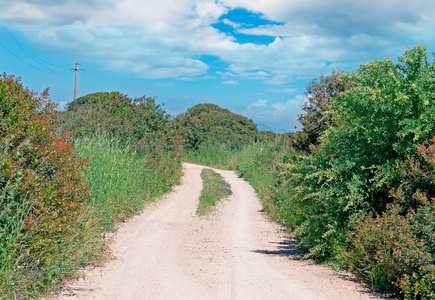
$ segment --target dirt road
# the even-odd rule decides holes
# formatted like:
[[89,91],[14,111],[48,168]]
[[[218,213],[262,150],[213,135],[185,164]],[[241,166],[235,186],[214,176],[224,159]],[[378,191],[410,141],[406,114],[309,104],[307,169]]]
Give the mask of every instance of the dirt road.
[[104,267],[87,270],[85,280],[76,281],[63,291],[59,299],[260,299],[377,299],[363,290],[348,274],[337,273],[306,261],[297,259],[297,250],[282,228],[267,221],[252,187],[232,172],[216,170],[231,184],[232,196],[218,205],[214,215],[204,218],[198,218],[195,212],[202,185],[200,174],[203,167],[184,163],[185,174],[181,185],[163,199],[147,207],[144,212],[119,228],[111,248],[116,259],[109,261]]

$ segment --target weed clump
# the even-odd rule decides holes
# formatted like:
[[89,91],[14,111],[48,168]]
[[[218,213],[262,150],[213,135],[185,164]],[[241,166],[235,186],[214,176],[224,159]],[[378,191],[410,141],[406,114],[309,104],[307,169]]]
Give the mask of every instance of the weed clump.
[[200,196],[197,210],[197,214],[201,216],[205,215],[211,212],[214,207],[218,201],[231,195],[232,194],[231,187],[222,177],[220,174],[218,174],[210,169],[206,168],[201,171],[201,177],[203,180],[203,189]]

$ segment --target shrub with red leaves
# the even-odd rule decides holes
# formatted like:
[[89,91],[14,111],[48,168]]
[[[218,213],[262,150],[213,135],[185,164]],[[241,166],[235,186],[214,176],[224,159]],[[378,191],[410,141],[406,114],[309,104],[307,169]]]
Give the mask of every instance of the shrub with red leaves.
[[373,214],[368,214],[365,218],[355,222],[355,232],[350,235],[351,247],[349,254],[351,268],[370,280],[375,287],[385,290],[392,290],[406,299],[435,299],[435,293],[435,156],[435,137],[431,143],[423,143],[417,147],[419,155],[415,157],[409,157],[406,161],[398,163],[396,175],[400,181],[398,187],[391,190],[390,193],[395,200],[394,204],[389,205],[386,212],[373,218]]
[[70,225],[85,200],[89,197],[88,192],[89,187],[83,182],[82,172],[87,165],[86,161],[76,156],[68,133],[58,137],[52,125],[56,114],[54,110],[56,105],[48,99],[48,88],[40,96],[23,87],[19,78],[3,73],[0,78],[0,215],[0,227],[4,230],[13,230],[11,223],[16,223],[19,217],[24,232],[30,232],[38,228],[38,234],[28,242],[28,247],[32,248],[39,247],[49,248],[51,244],[55,243],[55,237],[69,231]]

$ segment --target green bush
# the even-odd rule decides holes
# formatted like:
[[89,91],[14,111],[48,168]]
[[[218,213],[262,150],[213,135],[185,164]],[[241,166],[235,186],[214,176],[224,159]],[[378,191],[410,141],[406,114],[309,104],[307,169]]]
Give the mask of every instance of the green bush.
[[408,299],[433,299],[435,295],[435,202],[434,194],[435,185],[435,137],[432,144],[418,146],[420,156],[409,158],[404,162],[398,164],[396,176],[400,177],[400,185],[390,191],[395,203],[388,206],[387,211],[374,219],[371,213],[354,223],[355,232],[351,233],[351,245],[348,255],[351,268],[370,280],[378,288],[386,290],[393,289]]
[[361,64],[355,72],[341,75],[342,80],[353,84],[331,100],[331,124],[321,136],[319,144],[311,146],[309,155],[296,155],[285,165],[283,174],[288,193],[282,206],[289,225],[294,230],[301,245],[309,250],[312,257],[342,265],[344,261],[360,274],[366,276],[377,288],[393,290],[408,298],[432,298],[435,287],[433,280],[433,250],[435,246],[434,234],[433,201],[435,194],[433,146],[430,142],[435,132],[435,64],[429,62],[429,57],[424,46],[418,45],[411,49],[406,49],[395,63],[392,59],[374,60]]
[[204,143],[215,144],[222,144],[233,150],[260,139],[259,133],[256,125],[250,120],[245,117],[235,114],[214,104],[198,104],[188,109],[186,113],[181,114],[174,119],[173,123],[177,129],[177,131],[184,140],[186,150],[198,150]]
[[435,299],[435,255],[434,251],[435,227],[433,219],[435,212],[435,201],[427,202],[416,211],[411,210],[405,215],[401,215],[401,208],[397,205],[390,205],[386,212],[375,218],[370,214],[354,224],[356,229],[351,238],[350,265],[351,269],[369,280],[374,287],[381,290],[394,291],[407,299]]
[[82,206],[89,198],[88,187],[83,180],[83,171],[87,165],[87,161],[76,156],[69,135],[57,136],[52,125],[55,105],[48,100],[48,89],[39,96],[24,88],[17,78],[3,73],[0,80],[0,222],[0,289],[4,295],[30,297],[33,290],[40,290],[57,279],[53,265],[58,266],[62,263],[55,259],[64,255],[63,240],[76,236],[79,229],[76,222]]
[[298,214],[293,225],[303,246],[309,249],[314,256],[322,259],[337,258],[348,241],[347,232],[352,229],[351,220],[360,218],[369,211],[381,214],[394,199],[390,194],[390,190],[399,185],[396,168],[398,163],[416,155],[418,145],[431,139],[435,129],[434,111],[435,107],[435,64],[428,64],[428,56],[424,46],[418,45],[406,51],[396,64],[392,59],[378,60],[362,64],[354,73],[340,75],[348,78],[354,85],[332,100],[332,125],[322,135],[320,144],[312,149],[311,155],[293,160],[288,166],[285,172],[287,185],[290,190],[287,207],[294,207]]
[[347,73],[339,69],[337,70],[333,70],[331,75],[321,75],[310,81],[306,88],[307,101],[304,103],[303,108],[304,113],[298,119],[303,126],[303,130],[292,134],[292,146],[297,150],[308,152],[310,145],[318,145],[323,134],[332,124],[334,114],[332,104],[333,100],[339,97],[341,93],[353,87],[352,78],[348,76],[341,76]]
[[155,99],[148,97],[144,97],[132,99],[118,92],[103,92],[88,95],[77,99],[69,104],[67,112],[62,115],[61,132],[72,132],[75,138],[82,137],[97,137],[104,136],[109,138],[118,140],[121,144],[130,144],[138,151],[151,158],[158,163],[161,156],[165,156],[169,154],[174,160],[180,162],[182,145],[182,140],[169,122],[171,117],[158,105],[155,104]]

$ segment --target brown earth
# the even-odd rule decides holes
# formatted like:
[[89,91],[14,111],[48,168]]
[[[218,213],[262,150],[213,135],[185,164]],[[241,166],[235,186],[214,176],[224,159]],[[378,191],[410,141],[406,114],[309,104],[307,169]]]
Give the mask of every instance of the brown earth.
[[211,216],[200,218],[195,213],[202,186],[200,174],[204,167],[191,164],[184,164],[184,175],[182,185],[175,187],[174,191],[159,201],[147,207],[142,214],[121,225],[114,237],[111,247],[115,259],[108,261],[105,266],[84,270],[85,278],[69,283],[62,291],[57,299],[321,299],[379,299],[376,295],[363,288],[350,274],[343,272],[336,272],[300,258],[300,253],[295,247],[294,241],[287,235],[282,227],[267,220],[257,197],[252,187],[233,172],[217,170],[231,186],[233,194],[218,205],[215,212]]

